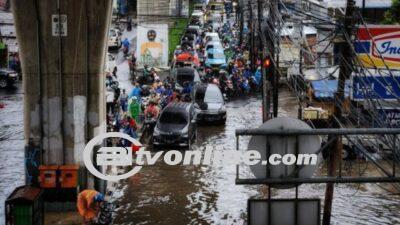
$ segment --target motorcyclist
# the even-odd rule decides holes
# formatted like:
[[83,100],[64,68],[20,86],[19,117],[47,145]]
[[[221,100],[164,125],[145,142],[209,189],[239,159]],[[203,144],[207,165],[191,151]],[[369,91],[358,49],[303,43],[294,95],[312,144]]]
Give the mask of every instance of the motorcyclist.
[[129,98],[130,99],[135,96],[138,102],[140,103],[141,101],[142,91],[139,85],[139,83],[135,83],[134,87],[131,92],[130,92],[128,96]]
[[96,222],[98,216],[100,211],[100,207],[101,205],[104,201],[104,196],[100,193],[94,190],[85,190],[80,193],[79,194],[77,198],[77,208],[79,213],[82,217],[84,221],[84,224],[90,224]]
[[182,90],[182,94],[185,95],[190,95],[190,94],[192,90],[192,85],[187,81],[186,81],[183,86],[184,86]]
[[251,69],[249,65],[247,65],[243,73],[243,77],[246,77],[244,78],[249,79],[252,75]]
[[138,121],[141,107],[139,102],[136,96],[134,96],[130,99],[129,110],[130,116],[134,119],[136,120],[134,121]]
[[182,54],[183,50],[182,52],[182,47],[179,45],[178,45],[175,50],[174,53],[175,59],[178,55]]
[[123,49],[124,54],[127,54],[129,51],[130,47],[130,43],[128,39],[126,37],[122,43]]
[[159,111],[160,111],[155,101],[154,103],[154,100],[151,100],[149,103],[149,105],[145,110],[144,114],[146,118],[146,119],[150,119],[150,118],[154,120],[157,120],[159,115]]
[[149,66],[146,64],[144,66],[143,72],[143,76],[146,77],[150,74]]
[[150,83],[156,82],[160,81],[160,78],[157,73],[155,69],[156,68],[151,68],[151,71],[150,72],[153,79],[153,82]]

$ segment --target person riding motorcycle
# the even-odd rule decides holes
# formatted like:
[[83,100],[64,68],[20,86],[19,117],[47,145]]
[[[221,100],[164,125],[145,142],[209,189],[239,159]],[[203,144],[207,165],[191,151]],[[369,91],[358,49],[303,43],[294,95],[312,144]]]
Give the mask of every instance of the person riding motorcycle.
[[98,216],[100,212],[100,207],[101,205],[104,201],[104,196],[100,193],[94,190],[85,190],[80,193],[79,194],[77,198],[77,208],[79,213],[82,217],[84,221],[85,224],[90,224],[96,222]]
[[157,120],[159,115],[160,110],[159,109],[155,101],[153,100],[152,99],[149,103],[149,105],[145,110],[144,114],[146,118]]
[[143,76],[146,77],[150,74],[149,66],[146,64],[144,66],[143,72]]

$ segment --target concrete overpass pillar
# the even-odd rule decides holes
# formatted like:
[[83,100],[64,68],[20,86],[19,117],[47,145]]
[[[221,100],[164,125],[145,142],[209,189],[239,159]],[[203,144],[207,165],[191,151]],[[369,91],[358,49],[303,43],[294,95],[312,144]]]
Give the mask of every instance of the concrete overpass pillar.
[[[82,152],[87,141],[101,132],[106,132],[105,109],[104,61],[106,50],[106,43],[111,16],[112,0],[12,0],[11,3],[20,50],[25,95],[24,99],[25,127],[25,134],[26,146],[30,142],[43,150],[43,164],[49,165],[80,164],[83,168]],[[54,27],[62,24],[64,33],[60,35]],[[57,18],[66,18],[66,22],[56,22]]]

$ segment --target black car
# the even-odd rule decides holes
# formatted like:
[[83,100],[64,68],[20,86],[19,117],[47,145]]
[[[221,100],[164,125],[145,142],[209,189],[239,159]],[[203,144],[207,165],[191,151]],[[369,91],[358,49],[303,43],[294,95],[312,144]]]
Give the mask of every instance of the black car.
[[13,70],[5,68],[0,68],[0,88],[4,88],[12,86],[17,80],[18,78],[18,73]]
[[176,83],[176,87],[175,88],[179,91],[181,91],[183,88],[185,83],[188,83],[193,86],[194,85],[197,83],[201,82],[200,76],[198,72],[195,68],[191,67],[182,67],[180,68],[174,68],[171,73],[171,77],[175,79]]
[[191,145],[196,138],[197,128],[195,116],[195,111],[192,103],[171,103],[162,111],[160,116],[154,129],[153,136],[153,144],[155,147],[162,146],[171,146],[186,147],[190,148]]
[[226,111],[224,98],[222,93],[218,86],[214,84],[199,84],[194,87],[192,93],[192,98],[194,101],[194,105],[197,116],[196,119],[200,122],[204,122],[225,123],[226,119]]
[[186,49],[190,48],[193,49],[195,48],[196,40],[196,35],[194,34],[188,33],[183,35],[181,41],[181,45],[182,49],[188,50]]

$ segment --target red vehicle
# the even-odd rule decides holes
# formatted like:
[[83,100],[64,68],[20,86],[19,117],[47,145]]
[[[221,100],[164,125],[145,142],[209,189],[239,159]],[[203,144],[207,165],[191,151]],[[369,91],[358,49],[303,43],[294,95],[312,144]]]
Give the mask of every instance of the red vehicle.
[[194,66],[199,67],[200,67],[200,61],[197,53],[188,52],[184,52],[176,57],[175,62],[176,63],[182,63],[189,62],[193,64]]

